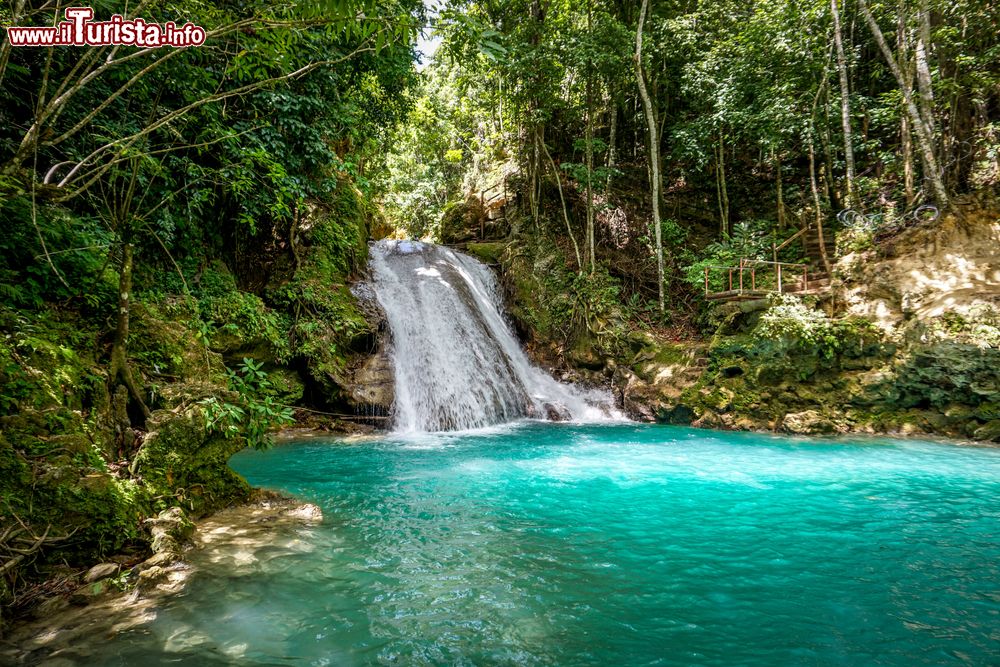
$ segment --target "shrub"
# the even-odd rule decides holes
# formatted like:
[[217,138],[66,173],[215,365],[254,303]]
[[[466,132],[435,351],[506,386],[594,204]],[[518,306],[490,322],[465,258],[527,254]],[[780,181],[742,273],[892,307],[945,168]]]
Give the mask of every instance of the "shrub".
[[824,352],[835,350],[837,345],[831,321],[824,313],[808,306],[800,298],[793,295],[774,295],[770,300],[769,307],[760,320],[754,334],[759,338],[774,340],[794,340],[805,344],[824,348]]
[[269,431],[276,427],[294,422],[294,409],[276,402],[277,391],[268,378],[268,374],[261,369],[263,365],[245,357],[237,372],[227,368],[229,388],[235,392],[238,398],[232,402],[213,397],[201,401],[205,411],[206,425],[209,430],[220,433],[226,437],[244,437],[249,445],[257,449],[266,449],[273,444]]
[[770,297],[770,304],[753,331],[753,336],[759,340],[768,340],[814,350],[820,356],[826,359],[832,359],[850,343],[864,342],[881,338],[880,332],[872,322],[863,318],[831,319],[824,313],[812,307],[795,295],[783,294]]

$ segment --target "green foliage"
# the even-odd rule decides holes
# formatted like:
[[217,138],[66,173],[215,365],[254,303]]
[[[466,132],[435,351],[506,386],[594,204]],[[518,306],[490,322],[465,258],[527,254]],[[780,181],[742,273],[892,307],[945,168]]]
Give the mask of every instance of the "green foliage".
[[744,221],[735,225],[732,236],[728,236],[719,241],[714,241],[705,247],[697,261],[684,267],[683,271],[685,283],[696,289],[703,289],[705,284],[705,269],[709,270],[709,289],[718,292],[728,288],[728,272],[719,269],[739,266],[741,260],[770,260],[773,237],[767,233],[771,226],[770,221]]
[[385,157],[386,170],[376,182],[375,189],[381,199],[390,224],[404,236],[418,238],[437,235],[439,221],[449,202],[462,198],[463,177],[482,152],[490,150],[491,137],[484,137],[477,131],[472,100],[465,97],[466,87],[455,77],[458,69],[436,64],[428,68],[419,88],[410,95],[411,108],[405,123],[394,131],[391,149]]
[[78,322],[60,320],[57,313],[49,312],[33,313],[31,317],[0,307],[0,412],[10,414],[24,408],[40,409],[68,405],[78,408],[84,397],[89,397],[101,379],[93,371],[80,349],[86,346],[89,332],[81,329]]
[[64,209],[48,206],[37,206],[33,209],[29,198],[20,196],[4,200],[0,196],[0,218],[4,219],[4,232],[0,237],[0,304],[21,308],[40,308],[46,300],[75,300],[89,310],[98,310],[114,303],[115,286],[104,259],[113,245],[113,239],[94,218],[76,216]]
[[627,332],[627,320],[634,314],[628,305],[622,303],[622,289],[619,281],[601,268],[593,274],[580,274],[568,268],[563,257],[553,248],[545,244],[532,248],[517,246],[507,250],[504,260],[505,272],[513,279],[516,296],[512,314],[524,323],[537,337],[571,346],[585,340],[607,354],[617,351]]
[[1000,309],[986,304],[977,304],[965,312],[947,311],[931,323],[931,336],[938,340],[948,340],[968,343],[983,348],[1000,349]]
[[235,392],[238,398],[232,402],[213,397],[201,401],[205,414],[206,426],[210,431],[219,433],[228,438],[238,437],[245,438],[248,444],[255,449],[265,449],[273,445],[269,432],[274,428],[293,423],[294,415],[292,408],[276,403],[275,390],[261,364],[246,357],[237,371],[227,370],[230,389]]
[[205,314],[203,319],[209,327],[215,326],[209,337],[212,347],[228,351],[264,344],[278,360],[288,356],[287,324],[283,315],[266,306],[262,299],[254,294],[238,291],[233,291],[202,302]]
[[830,359],[836,354],[839,344],[833,323],[824,313],[809,306],[796,296],[790,295],[779,295],[772,298],[771,304],[761,319],[754,333],[759,338],[775,341],[790,341],[819,350],[821,355]]
[[872,322],[863,318],[831,319],[823,312],[812,307],[796,295],[772,295],[770,304],[752,333],[757,340],[766,340],[810,351],[827,360],[833,360],[846,344],[852,344],[858,340],[880,340],[882,335]]

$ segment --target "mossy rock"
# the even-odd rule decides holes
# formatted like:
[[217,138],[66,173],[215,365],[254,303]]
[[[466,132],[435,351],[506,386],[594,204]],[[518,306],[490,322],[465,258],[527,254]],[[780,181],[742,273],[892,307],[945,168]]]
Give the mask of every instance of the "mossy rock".
[[1000,442],[1000,418],[989,422],[979,427],[973,431],[972,435],[975,439],[985,441]]
[[487,265],[495,265],[500,263],[500,259],[507,245],[505,242],[480,242],[478,243],[468,243],[465,247],[465,251]]
[[150,429],[132,465],[132,473],[140,475],[146,485],[157,495],[174,497],[197,514],[226,506],[249,497],[251,486],[228,466],[228,459],[246,445],[242,438],[227,438],[208,430],[204,414],[200,407],[192,407],[179,414],[167,411],[156,411],[149,423]]
[[486,214],[481,202],[478,197],[470,197],[464,202],[453,202],[446,206],[440,225],[440,242],[446,244],[452,244],[470,241],[477,238],[484,223]]
[[273,367],[267,371],[267,378],[279,401],[286,404],[293,405],[299,402],[304,395],[305,387],[301,377],[297,371],[281,367]]
[[576,339],[566,354],[566,359],[573,367],[591,370],[601,370],[606,366],[607,360],[599,348],[599,342],[589,336],[581,336]]
[[169,377],[184,381],[212,379],[224,383],[224,366],[220,355],[207,349],[187,322],[192,322],[192,316],[185,307],[176,304],[136,303],[133,307],[132,334],[129,351],[140,367],[154,373],[154,377]]

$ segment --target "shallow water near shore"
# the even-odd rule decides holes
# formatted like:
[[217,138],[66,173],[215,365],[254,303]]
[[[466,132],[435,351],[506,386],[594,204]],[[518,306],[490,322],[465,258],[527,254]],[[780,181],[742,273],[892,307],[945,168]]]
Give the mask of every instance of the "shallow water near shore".
[[824,440],[628,424],[588,425],[525,423],[478,432],[289,442],[266,452],[240,452],[230,463],[253,484],[283,491],[323,508],[321,524],[276,530],[275,540],[214,564],[196,551],[190,558],[193,572],[182,593],[166,599],[139,624],[115,636],[97,636],[81,664],[113,665],[200,664],[297,665],[414,664],[822,664],[989,664],[1000,656],[1000,449],[878,438]]

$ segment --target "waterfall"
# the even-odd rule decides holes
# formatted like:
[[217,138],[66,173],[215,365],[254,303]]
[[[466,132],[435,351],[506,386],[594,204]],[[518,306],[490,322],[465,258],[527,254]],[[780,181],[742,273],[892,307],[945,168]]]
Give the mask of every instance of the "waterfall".
[[610,394],[560,383],[541,369],[532,365],[504,318],[497,281],[488,267],[471,257],[445,247],[420,242],[382,240],[371,247],[372,286],[390,327],[395,384],[394,425],[397,431],[435,431],[472,429],[528,417],[592,422],[616,416]]

